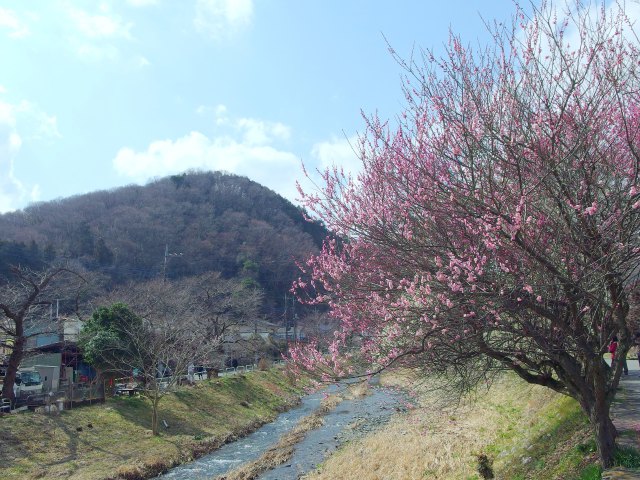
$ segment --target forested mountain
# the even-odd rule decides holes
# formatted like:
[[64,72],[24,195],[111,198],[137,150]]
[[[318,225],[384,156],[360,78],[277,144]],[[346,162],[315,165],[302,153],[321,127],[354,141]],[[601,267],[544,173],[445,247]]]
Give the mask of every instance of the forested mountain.
[[272,191],[244,177],[210,172],[176,175],[158,180],[143,186],[129,186],[106,191],[100,191],[33,205],[24,210],[0,215],[0,274],[4,273],[9,263],[25,264],[32,267],[57,258],[75,259],[89,270],[103,272],[112,285],[163,277],[171,279],[213,271],[221,272],[225,277],[241,277],[262,287],[268,300],[267,309],[276,308],[298,273],[295,263],[319,248],[327,232],[321,225],[306,221],[301,210]]

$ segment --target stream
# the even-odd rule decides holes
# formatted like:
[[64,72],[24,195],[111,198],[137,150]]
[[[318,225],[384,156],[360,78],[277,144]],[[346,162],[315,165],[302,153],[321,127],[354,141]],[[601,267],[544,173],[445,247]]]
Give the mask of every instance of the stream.
[[[306,437],[296,447],[293,457],[286,463],[261,475],[258,479],[269,480],[292,480],[311,470],[344,442],[382,427],[396,410],[401,398],[400,393],[380,387],[373,387],[370,394],[364,397],[351,400],[345,400],[325,416],[323,426],[307,433]],[[294,427],[300,419],[310,414],[318,408],[326,393],[320,392],[303,397],[299,406],[281,414],[275,420],[243,438],[223,446],[219,449],[192,462],[178,466],[157,478],[183,480],[210,480],[260,456],[264,451],[277,442],[281,435]],[[324,391],[331,393],[341,391],[341,387],[333,386]]]

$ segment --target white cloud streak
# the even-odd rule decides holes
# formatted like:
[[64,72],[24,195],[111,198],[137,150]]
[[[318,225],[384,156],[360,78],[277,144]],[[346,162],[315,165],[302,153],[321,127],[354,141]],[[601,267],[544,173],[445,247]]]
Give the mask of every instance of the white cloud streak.
[[111,14],[107,11],[102,12],[99,14],[93,14],[76,8],[70,7],[68,10],[68,14],[76,28],[83,36],[93,39],[109,39],[118,38],[131,39],[132,37],[130,32],[133,24],[129,22],[124,22],[119,16]]
[[15,174],[15,165],[19,158],[19,154],[24,142],[38,141],[58,138],[61,136],[57,128],[56,117],[48,115],[31,102],[23,101],[15,105],[0,100],[0,213],[14,210],[26,202],[38,200],[40,190],[38,185],[34,185],[30,191]]
[[250,26],[253,15],[253,0],[197,0],[194,22],[194,26],[198,32],[216,40],[219,40]]
[[121,58],[121,43],[135,40],[132,31],[134,24],[111,11],[111,5],[106,2],[100,3],[95,11],[91,11],[79,8],[66,1],[63,8],[64,15],[57,20],[65,23],[66,38],[71,48],[80,59],[91,62],[108,60],[112,61]]
[[26,24],[19,19],[15,11],[0,7],[0,28],[4,28],[9,30],[8,37],[17,38],[22,38],[28,36],[30,32]]

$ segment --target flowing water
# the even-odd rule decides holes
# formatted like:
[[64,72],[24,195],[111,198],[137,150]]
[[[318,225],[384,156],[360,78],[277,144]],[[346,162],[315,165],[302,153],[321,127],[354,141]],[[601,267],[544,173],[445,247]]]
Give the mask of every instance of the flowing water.
[[[301,475],[311,470],[342,443],[357,435],[377,428],[386,422],[400,402],[401,395],[391,390],[376,387],[371,389],[371,394],[361,398],[343,401],[324,417],[324,425],[315,430],[308,432],[304,440],[297,445],[293,457],[285,464],[260,476],[264,480],[281,480],[296,479]],[[277,442],[281,435],[294,427],[300,419],[310,414],[319,407],[324,394],[316,393],[303,398],[300,406],[280,414],[274,422],[266,424],[253,433],[241,439],[223,446],[217,450],[192,462],[176,467],[159,478],[165,479],[188,480],[210,480],[260,456],[264,451]],[[333,392],[341,389],[335,386],[328,390]]]

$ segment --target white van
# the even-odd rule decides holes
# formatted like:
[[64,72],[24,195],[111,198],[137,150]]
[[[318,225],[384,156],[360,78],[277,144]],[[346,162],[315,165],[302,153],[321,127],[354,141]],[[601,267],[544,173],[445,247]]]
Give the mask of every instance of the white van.
[[33,393],[41,393],[43,389],[42,377],[38,371],[34,368],[26,368],[18,370],[14,386],[14,395],[17,397],[27,395]]

